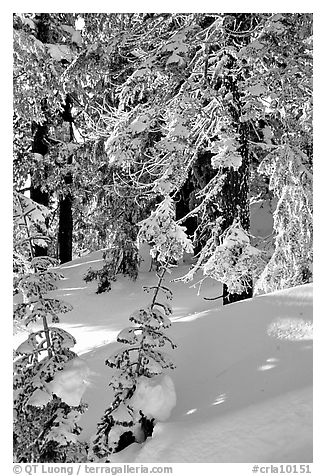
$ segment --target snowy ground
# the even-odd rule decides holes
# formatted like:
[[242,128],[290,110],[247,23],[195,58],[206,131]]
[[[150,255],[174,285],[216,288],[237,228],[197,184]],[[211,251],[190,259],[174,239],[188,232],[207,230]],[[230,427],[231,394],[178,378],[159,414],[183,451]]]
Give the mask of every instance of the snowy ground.
[[[117,462],[297,462],[312,462],[312,285],[301,286],[223,307],[220,301],[205,301],[203,296],[212,297],[221,294],[221,288],[215,281],[207,280],[202,287],[200,297],[195,289],[181,283],[169,284],[174,294],[172,327],[169,332],[179,347],[170,353],[178,367],[169,373],[176,387],[177,402],[169,419],[156,425],[153,436],[141,445],[135,443],[111,459]],[[104,360],[121,345],[115,342],[116,334],[129,323],[128,318],[131,312],[147,303],[149,296],[142,292],[142,286],[155,283],[155,272],[148,272],[148,262],[144,263],[138,281],[132,282],[127,278],[121,278],[114,284],[111,292],[99,295],[95,295],[96,284],[86,284],[81,278],[89,266],[101,266],[101,254],[98,252],[62,265],[61,270],[65,277],[56,293],[59,297],[69,301],[75,309],[62,317],[61,326],[73,334],[77,340],[76,350],[89,366],[88,385],[83,399],[90,405],[80,423],[83,428],[82,439],[88,439],[96,430],[96,424],[113,398],[108,383],[113,371],[104,365]],[[166,281],[185,274],[190,265],[180,265]],[[16,346],[23,336],[19,334],[14,337]]]

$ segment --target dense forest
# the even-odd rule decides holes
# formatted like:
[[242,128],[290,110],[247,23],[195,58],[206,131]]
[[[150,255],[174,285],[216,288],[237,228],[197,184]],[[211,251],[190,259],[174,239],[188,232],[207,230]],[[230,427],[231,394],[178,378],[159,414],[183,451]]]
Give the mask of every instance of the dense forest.
[[[14,353],[15,418],[14,429],[15,460],[21,462],[106,461],[108,455],[152,434],[154,422],[135,406],[137,382],[161,374],[174,363],[159,348],[165,344],[175,345],[165,331],[169,324],[171,291],[163,285],[164,275],[187,255],[193,256],[191,268],[180,280],[185,283],[212,278],[223,285],[222,302],[226,305],[255,296],[312,282],[312,168],[313,146],[312,117],[312,13],[276,13],[31,13],[13,15],[13,81],[14,261],[15,328],[22,329],[39,322],[40,326]],[[57,325],[62,314],[71,311],[71,305],[51,296],[61,275],[58,266],[95,250],[103,251],[103,266],[99,269],[89,268],[84,277],[85,282],[97,281],[97,294],[108,293],[120,274],[137,281],[143,243],[148,245],[159,282],[146,292],[153,293],[149,306],[134,312],[130,317],[131,325],[120,333],[117,341],[128,346],[106,362],[118,372],[112,384],[116,397],[99,424],[96,436],[88,446],[78,441],[78,418],[87,408],[80,400],[68,402],[55,391],[56,374],[74,361],[74,337]],[[254,235],[251,225],[252,206],[266,207],[273,216],[273,231],[267,236]]]

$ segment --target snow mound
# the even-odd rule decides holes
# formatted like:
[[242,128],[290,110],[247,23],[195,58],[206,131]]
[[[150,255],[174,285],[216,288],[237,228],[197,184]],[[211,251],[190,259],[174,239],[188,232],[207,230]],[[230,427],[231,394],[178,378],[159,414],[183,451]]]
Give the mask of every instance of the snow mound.
[[36,389],[31,396],[28,401],[28,405],[30,405],[38,407],[43,407],[47,405],[52,399],[52,395],[45,391],[41,389]]
[[58,396],[67,404],[73,406],[77,406],[80,404],[82,396],[86,389],[87,382],[85,380],[88,374],[88,369],[85,361],[78,357],[75,357],[66,364],[63,370],[57,372],[55,375],[53,380],[47,384],[47,390]]
[[158,421],[164,421],[169,418],[172,410],[176,404],[176,394],[173,382],[170,376],[166,375],[162,376],[160,376],[149,378],[143,376],[139,378],[135,392],[131,400],[131,406],[137,411],[142,411],[147,418],[151,419],[153,418]]

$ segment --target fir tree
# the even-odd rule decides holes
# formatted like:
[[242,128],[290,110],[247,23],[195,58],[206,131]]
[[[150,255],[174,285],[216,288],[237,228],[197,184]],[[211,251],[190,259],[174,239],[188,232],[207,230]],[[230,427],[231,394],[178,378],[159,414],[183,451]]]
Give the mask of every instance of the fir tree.
[[[106,360],[107,366],[117,369],[118,373],[113,378],[110,383],[115,393],[114,400],[103,416],[92,442],[90,457],[94,460],[108,461],[109,455],[122,449],[135,441],[142,442],[146,437],[151,435],[155,421],[140,404],[136,404],[137,389],[146,380],[162,374],[165,369],[173,369],[174,365],[170,358],[161,348],[168,342],[174,349],[175,344],[164,332],[171,324],[169,317],[172,313],[172,309],[168,301],[172,299],[172,293],[163,283],[164,277],[172,262],[180,259],[185,251],[191,252],[192,246],[184,231],[174,220],[174,204],[170,197],[166,196],[151,216],[140,223],[139,242],[149,242],[152,246],[151,253],[156,256],[161,265],[157,274],[158,280],[157,285],[145,288],[145,292],[153,292],[153,296],[149,305],[132,313],[129,319],[133,326],[123,329],[117,337],[117,341],[123,343],[124,347]],[[158,299],[160,293],[165,296],[165,300]]]
[[[14,274],[14,293],[21,298],[14,308],[14,323],[19,328],[29,329],[30,326],[40,322],[42,328],[30,332],[28,337],[14,352],[14,457],[16,462],[51,462],[68,461],[73,458],[72,447],[80,454],[84,451],[77,439],[80,429],[77,422],[86,407],[76,396],[71,402],[58,383],[58,376],[69,369],[73,373],[72,365],[78,363],[77,355],[70,349],[76,344],[75,339],[66,331],[58,327],[49,325],[49,319],[56,325],[59,321],[59,314],[72,310],[71,305],[48,295],[49,291],[56,290],[56,282],[62,277],[52,268],[57,264],[56,260],[47,256],[34,257],[34,245],[47,237],[35,231],[35,226],[40,227],[46,213],[43,207],[23,196],[16,194],[17,206],[15,210],[16,225],[20,232],[16,238],[16,256]],[[29,255],[25,256],[28,249]]]
[[[268,174],[258,178],[257,170],[272,146],[290,145],[308,156],[308,169],[311,174],[312,150],[311,96],[312,56],[312,15],[299,13],[281,14],[253,13],[158,14],[82,14],[82,32],[75,26],[78,14],[49,14],[43,18],[51,43],[45,43],[37,39],[39,16],[34,14],[14,15],[15,95],[15,180],[20,190],[28,174],[33,174],[33,184],[58,197],[73,195],[74,248],[78,253],[111,246],[110,240],[124,223],[128,223],[128,213],[120,220],[115,221],[116,208],[127,210],[132,195],[132,209],[144,209],[149,203],[152,210],[161,192],[169,193],[182,201],[178,204],[178,219],[184,220],[195,239],[196,251],[202,251],[214,232],[224,233],[238,217],[244,230],[249,231],[249,195],[260,195],[272,202],[274,190],[265,191],[269,183]],[[72,100],[74,144],[62,139],[60,119],[67,96]],[[44,156],[39,148],[32,154],[26,154],[33,138],[30,129],[30,120],[47,129],[42,136],[48,149]],[[106,266],[101,276],[104,288],[109,286],[110,266]],[[46,109],[42,108],[40,98],[47,98]],[[74,177],[73,184],[66,183],[69,174]],[[234,301],[246,295],[231,295]],[[186,197],[190,189],[191,201]],[[283,196],[291,200],[291,193]]]
[[27,327],[31,324],[40,320],[42,324],[41,330],[30,332],[28,337],[16,350],[14,354],[14,388],[15,392],[14,405],[15,416],[14,421],[14,446],[15,460],[21,462],[57,462],[66,460],[66,448],[73,446],[77,449],[79,445],[77,439],[80,429],[77,424],[78,419],[85,409],[85,405],[77,401],[72,404],[66,403],[64,393],[60,399],[60,390],[52,387],[60,371],[64,371],[68,362],[76,358],[76,354],[70,349],[75,345],[76,341],[68,332],[58,327],[48,326],[49,317],[54,324],[59,322],[58,314],[70,311],[71,306],[57,299],[45,296],[48,292],[56,289],[55,282],[60,277],[55,272],[47,268],[54,265],[53,259],[46,257],[35,257],[30,263],[31,271],[21,276],[16,284],[17,288],[23,295],[23,302],[15,306],[14,317],[16,322]]
[[312,211],[313,207],[312,192],[312,174],[309,168],[309,160],[306,154],[296,147],[291,147],[288,143],[276,148],[266,156],[259,168],[260,172],[270,176],[270,187],[278,201],[274,214],[275,250],[262,273],[256,285],[256,291],[270,292],[310,282],[312,278],[313,248],[313,216]]

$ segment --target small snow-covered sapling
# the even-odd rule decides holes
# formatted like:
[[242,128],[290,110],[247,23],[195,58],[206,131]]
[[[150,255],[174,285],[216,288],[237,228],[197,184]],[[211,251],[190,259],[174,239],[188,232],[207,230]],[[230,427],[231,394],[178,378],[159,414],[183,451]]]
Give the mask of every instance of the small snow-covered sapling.
[[[156,257],[160,265],[157,275],[158,281],[156,285],[145,288],[145,292],[153,292],[150,304],[132,313],[129,319],[133,325],[122,330],[116,339],[125,346],[106,360],[106,364],[118,371],[110,383],[114,391],[114,400],[103,416],[98,426],[97,432],[92,442],[90,458],[97,461],[107,461],[110,454],[119,451],[135,441],[141,442],[151,435],[155,420],[166,419],[175,403],[175,393],[172,380],[163,372],[167,369],[174,369],[174,364],[170,358],[162,349],[167,343],[174,349],[175,345],[165,331],[171,324],[170,317],[172,310],[169,302],[172,298],[172,291],[163,284],[164,278],[172,263],[181,259],[185,251],[192,252],[192,245],[185,232],[185,228],[175,223],[175,214],[174,203],[171,197],[166,196],[148,218],[141,222],[138,238],[140,243],[144,242],[152,244],[151,254]],[[159,299],[159,295],[165,295],[165,300]],[[160,405],[156,402],[160,398]]]

